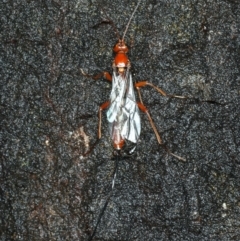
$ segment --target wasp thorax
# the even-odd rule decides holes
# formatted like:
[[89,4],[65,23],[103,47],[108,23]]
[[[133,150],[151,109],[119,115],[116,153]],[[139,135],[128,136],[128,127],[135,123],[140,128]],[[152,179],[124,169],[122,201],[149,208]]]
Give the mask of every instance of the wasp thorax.
[[120,74],[125,72],[125,68],[123,67],[119,67],[118,70],[119,75]]
[[129,61],[127,55],[124,53],[117,53],[114,59],[114,63],[117,68],[123,68],[128,66]]

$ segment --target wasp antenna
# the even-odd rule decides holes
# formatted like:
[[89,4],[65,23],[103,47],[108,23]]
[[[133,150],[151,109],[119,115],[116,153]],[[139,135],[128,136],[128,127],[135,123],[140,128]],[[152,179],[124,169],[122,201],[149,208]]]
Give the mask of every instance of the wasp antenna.
[[141,1],[142,0],[139,0],[130,18],[127,25],[126,24],[126,28],[123,35],[122,39],[123,41],[126,34],[132,19]]
[[110,21],[113,23],[111,23],[116,35],[117,35],[117,38],[120,39],[120,35],[119,32],[116,27],[113,21]]
[[108,16],[104,8],[103,7],[101,8],[106,17],[106,19],[107,19],[109,24],[113,27],[115,33],[118,39],[120,39],[120,35],[119,32],[116,27],[114,23]]

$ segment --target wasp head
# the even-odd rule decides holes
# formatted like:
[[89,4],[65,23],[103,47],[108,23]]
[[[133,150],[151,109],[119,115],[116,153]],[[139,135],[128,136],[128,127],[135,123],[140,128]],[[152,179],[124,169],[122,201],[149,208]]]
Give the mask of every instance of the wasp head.
[[115,45],[113,49],[114,53],[118,53],[123,52],[121,53],[126,53],[128,52],[128,48],[127,45],[126,45],[124,40],[123,39],[119,39],[118,43]]

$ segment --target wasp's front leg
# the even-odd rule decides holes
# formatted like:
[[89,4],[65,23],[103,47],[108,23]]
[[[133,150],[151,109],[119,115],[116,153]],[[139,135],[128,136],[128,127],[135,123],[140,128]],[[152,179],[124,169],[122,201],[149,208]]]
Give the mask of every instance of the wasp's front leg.
[[224,105],[224,104],[218,102],[213,100],[201,100],[197,98],[189,96],[183,96],[171,94],[169,94],[164,91],[160,88],[147,81],[141,81],[136,83],[135,82],[135,86],[138,92],[139,98],[141,103],[143,103],[141,95],[140,90],[141,87],[150,86],[154,88],[156,90],[162,95],[165,97],[173,98],[184,99],[188,99],[193,100],[199,102],[206,102],[211,104]]
[[111,82],[112,81],[112,77],[110,73],[108,72],[102,72],[96,75],[90,75],[84,72],[83,69],[80,69],[82,74],[87,77],[90,78],[95,79],[93,80],[97,80],[103,77],[107,80]]
[[182,96],[170,94],[168,94],[160,88],[147,81],[139,81],[141,82],[137,82],[135,85],[135,86],[138,90],[139,96],[142,103],[141,96],[139,89],[139,88],[144,87],[147,85],[147,86],[151,86],[152,87],[156,90],[162,95],[166,97],[174,98],[185,99],[191,98],[192,97]]

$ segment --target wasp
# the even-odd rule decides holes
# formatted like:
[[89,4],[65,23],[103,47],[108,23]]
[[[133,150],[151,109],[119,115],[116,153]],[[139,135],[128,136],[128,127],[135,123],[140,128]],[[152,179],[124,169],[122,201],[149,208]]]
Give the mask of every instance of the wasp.
[[[100,105],[98,113],[99,120],[98,121],[98,141],[102,136],[102,112],[107,109],[107,119],[109,123],[111,136],[117,160],[112,181],[112,189],[107,198],[104,206],[99,216],[92,234],[88,240],[92,240],[95,235],[98,226],[113,192],[117,169],[117,164],[121,155],[121,151],[124,146],[126,141],[133,143],[134,147],[129,151],[129,155],[133,153],[139,140],[141,131],[141,126],[140,111],[144,112],[147,116],[159,144],[163,146],[168,153],[181,161],[185,161],[185,159],[171,152],[164,144],[148,110],[142,100],[140,89],[146,86],[149,86],[153,88],[163,96],[173,98],[185,99],[190,97],[168,94],[160,88],[147,81],[141,81],[134,83],[132,79],[131,68],[131,63],[128,57],[128,53],[129,49],[124,39],[132,19],[139,6],[141,1],[138,2],[127,24],[122,37],[118,37],[118,42],[113,46],[113,51],[115,55],[112,64],[112,74],[106,72],[102,72],[94,76],[87,74],[81,69],[82,74],[85,76],[96,80],[103,77],[112,83],[112,87],[109,100]],[[134,87],[136,88],[139,97],[139,101],[137,101],[135,96]],[[106,23],[114,24],[112,21]],[[116,33],[120,36],[118,32]]]
[[[171,152],[164,144],[148,110],[143,103],[140,91],[140,88],[147,86],[151,86],[162,95],[166,97],[185,99],[190,97],[168,94],[158,87],[147,81],[140,81],[134,84],[133,83],[131,71],[131,63],[127,54],[129,49],[124,39],[131,21],[141,1],[138,2],[129,20],[123,35],[123,37],[119,37],[118,41],[113,48],[113,51],[115,55],[112,65],[113,70],[112,75],[107,72],[103,72],[94,76],[88,75],[81,69],[82,74],[95,80],[103,77],[112,83],[112,88],[109,100],[100,105],[98,113],[99,120],[98,123],[98,139],[100,139],[102,135],[101,129],[102,123],[102,111],[107,109],[107,118],[110,128],[110,133],[113,143],[113,147],[118,153],[124,146],[126,140],[134,144],[137,144],[141,131],[141,122],[139,110],[145,113],[156,136],[158,143],[163,146],[168,153],[173,156],[182,161],[185,161],[185,159]],[[134,90],[134,86],[137,90],[140,101],[136,101]],[[127,153],[131,154],[135,151],[136,145]],[[114,24],[111,21],[110,24]]]

